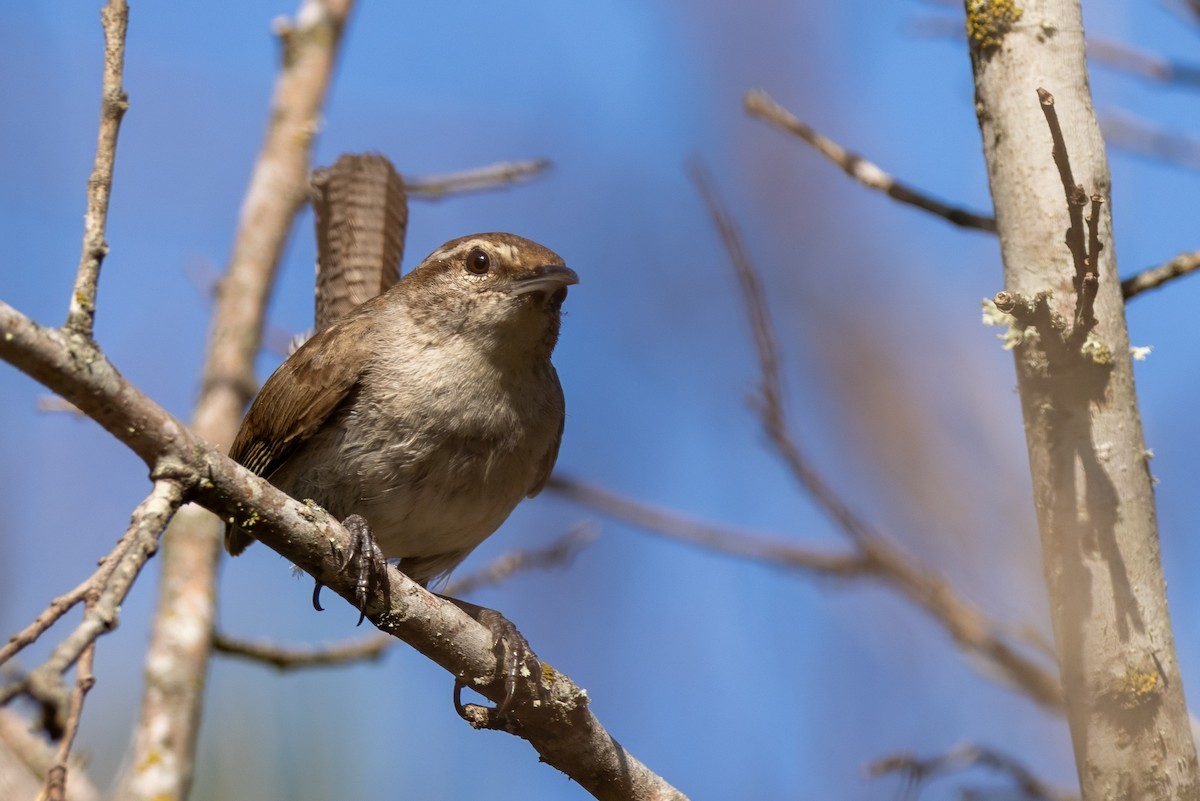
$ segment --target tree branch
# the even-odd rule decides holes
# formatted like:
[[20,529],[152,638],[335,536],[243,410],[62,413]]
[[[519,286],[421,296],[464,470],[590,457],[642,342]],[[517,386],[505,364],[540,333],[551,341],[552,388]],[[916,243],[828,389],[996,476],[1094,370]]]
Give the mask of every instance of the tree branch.
[[[74,605],[84,601],[86,607],[82,622],[57,645],[46,662],[23,677],[0,688],[0,706],[22,692],[31,696],[50,712],[49,727],[53,736],[61,736],[64,730],[73,733],[86,684],[90,686],[90,668],[80,665],[76,686],[77,698],[70,698],[63,683],[63,675],[92,649],[98,637],[116,628],[120,606],[146,562],[156,551],[159,536],[182,501],[183,488],[173,480],[156,481],[152,491],[133,513],[130,526],[113,551],[104,558],[94,575],[67,595],[58,598],[32,624],[12,638],[0,651],[0,664],[4,664],[37,638]],[[60,755],[59,762],[65,765],[66,753]],[[62,737],[69,750],[69,737]]]
[[1164,264],[1143,271],[1122,280],[1121,285],[1122,294],[1126,301],[1146,291],[1157,288],[1174,279],[1190,274],[1200,268],[1200,250],[1181,254]]
[[499,163],[469,170],[440,175],[419,177],[405,177],[405,186],[412,197],[428,200],[440,200],[449,195],[500,188],[534,178],[550,168],[552,163],[544,158],[526,161]]
[[1077,801],[1078,797],[1050,786],[1041,780],[1024,765],[1013,757],[996,750],[973,744],[963,744],[944,754],[926,758],[920,758],[913,754],[898,754],[883,758],[868,765],[867,773],[873,777],[897,773],[904,775],[907,784],[903,797],[907,799],[916,798],[919,794],[921,785],[934,778],[979,767],[986,768],[1009,777],[1025,797],[1034,801]]
[[[143,459],[156,480],[173,480],[186,487],[192,499],[226,519],[254,519],[255,537],[346,599],[353,600],[357,581],[343,567],[352,542],[348,533],[323,510],[293,500],[204,441],[126,381],[94,346],[56,330],[41,327],[0,301],[0,356],[79,407]],[[531,742],[543,760],[561,770],[599,799],[680,799],[684,797],[617,743],[590,711],[586,692],[544,662],[540,688],[520,682],[505,730]],[[504,679],[497,663],[492,633],[452,603],[445,602],[389,566],[386,586],[373,588],[366,606],[367,618],[381,630],[401,638],[467,685],[496,702],[504,697]]]
[[101,264],[108,250],[105,234],[118,134],[122,118],[128,107],[128,98],[122,86],[126,30],[128,22],[128,8],[125,0],[110,0],[101,11],[105,40],[105,67],[103,72],[101,117],[93,169],[88,182],[88,199],[81,256],[65,327],[89,340],[93,334],[97,283]]
[[925,193],[896,179],[874,164],[857,154],[847,151],[835,142],[819,133],[787,111],[762,90],[753,90],[746,93],[744,101],[747,111],[799,137],[838,166],[848,175],[866,187],[880,191],[897,200],[941,217],[957,226],[995,233],[995,219],[945,204]]

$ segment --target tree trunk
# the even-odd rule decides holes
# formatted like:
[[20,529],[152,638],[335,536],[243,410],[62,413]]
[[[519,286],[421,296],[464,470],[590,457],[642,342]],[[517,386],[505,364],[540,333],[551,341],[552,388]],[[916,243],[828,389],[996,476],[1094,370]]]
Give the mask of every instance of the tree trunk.
[[[1087,77],[1079,0],[1037,0],[1019,5],[1010,0],[968,0],[966,4],[979,119],[1001,245],[1007,291],[996,303],[1013,314],[1016,363],[1053,626],[1083,799],[1197,799],[1197,763],[1169,619],[1148,458],[1135,395],[1127,329],[1111,234],[1110,180],[1102,138],[1093,112]],[[1058,110],[1063,142],[1054,154],[1048,112]],[[1053,94],[1053,109],[1039,104],[1039,86]],[[1070,210],[1066,190],[1082,183]],[[1061,161],[1063,149],[1070,160],[1071,178]],[[1095,292],[1093,317],[1086,295]]]

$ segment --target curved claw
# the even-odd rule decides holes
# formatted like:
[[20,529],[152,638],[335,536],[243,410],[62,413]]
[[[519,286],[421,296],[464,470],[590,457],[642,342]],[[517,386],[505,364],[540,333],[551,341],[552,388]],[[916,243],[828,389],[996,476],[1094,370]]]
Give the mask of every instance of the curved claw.
[[[515,701],[518,680],[523,664],[529,667],[528,676],[541,693],[542,686],[542,665],[525,639],[513,624],[496,611],[444,596],[439,596],[454,604],[492,632],[498,653],[498,664],[504,684],[504,697],[490,712],[489,717],[493,723],[503,720],[512,709]],[[461,699],[461,693],[466,684],[460,679],[456,679],[453,693],[456,713],[473,725],[478,725],[466,712],[466,708]]]
[[324,609],[320,603],[320,594],[324,585],[319,581],[315,581],[312,598],[312,604],[315,610],[319,612],[324,611]]

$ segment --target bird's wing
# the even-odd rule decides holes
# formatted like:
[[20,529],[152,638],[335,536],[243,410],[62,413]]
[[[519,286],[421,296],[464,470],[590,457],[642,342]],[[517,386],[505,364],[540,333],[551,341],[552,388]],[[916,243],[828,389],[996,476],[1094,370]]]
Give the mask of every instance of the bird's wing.
[[368,316],[355,316],[338,322],[315,335],[278,368],[263,386],[242,423],[229,455],[252,471],[268,478],[298,446],[312,436],[355,387],[368,360],[367,348],[374,323]]
[[[301,444],[311,437],[355,389],[369,360],[368,352],[375,324],[369,315],[353,315],[338,321],[316,334],[279,367],[263,386],[244,419],[229,453],[230,457],[259,475],[269,478]],[[226,529],[226,547],[233,554],[241,553],[251,540],[250,535],[231,523]]]

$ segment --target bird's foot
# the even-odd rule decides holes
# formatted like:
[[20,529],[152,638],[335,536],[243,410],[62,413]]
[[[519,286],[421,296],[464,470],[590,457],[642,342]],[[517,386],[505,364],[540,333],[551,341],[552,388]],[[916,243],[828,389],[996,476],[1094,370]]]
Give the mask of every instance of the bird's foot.
[[[352,537],[351,548],[342,566],[342,570],[354,570],[356,575],[355,606],[360,610],[360,617],[356,625],[361,625],[365,617],[370,591],[377,586],[388,589],[387,562],[378,546],[367,522],[361,515],[353,514],[342,521],[342,525],[349,531]],[[312,602],[316,611],[323,611],[319,598],[323,584],[318,580],[314,588]]]
[[469,713],[461,698],[461,693],[466,684],[460,679],[456,680],[454,690],[455,709],[461,717],[477,728],[494,728],[506,717],[514,702],[519,677],[531,680],[539,695],[543,694],[542,677],[542,665],[527,641],[514,624],[497,611],[445,596],[438,596],[457,606],[479,623],[492,632],[498,662],[504,682],[504,697],[496,707],[490,710],[485,721]]

